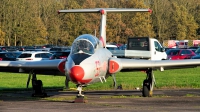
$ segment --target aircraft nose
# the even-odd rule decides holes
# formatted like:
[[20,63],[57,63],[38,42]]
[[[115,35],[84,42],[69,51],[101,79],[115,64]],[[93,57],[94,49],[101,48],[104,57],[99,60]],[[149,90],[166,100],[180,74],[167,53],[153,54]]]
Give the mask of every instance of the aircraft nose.
[[76,66],[72,67],[70,71],[72,71],[70,73],[70,77],[72,81],[76,83],[80,83],[82,80],[84,76],[84,71],[82,67],[80,66]]

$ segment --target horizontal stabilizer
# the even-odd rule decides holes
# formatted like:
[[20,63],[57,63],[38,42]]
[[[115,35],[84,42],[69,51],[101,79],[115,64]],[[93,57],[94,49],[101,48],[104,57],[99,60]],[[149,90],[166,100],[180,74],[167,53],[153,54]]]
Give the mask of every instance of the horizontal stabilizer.
[[103,10],[107,12],[114,12],[112,13],[119,12],[150,12],[151,14],[152,10],[150,9],[141,9],[127,8],[120,8],[122,9],[118,8],[96,8],[94,9],[75,9],[63,10],[59,10],[58,13],[101,13],[102,9]]

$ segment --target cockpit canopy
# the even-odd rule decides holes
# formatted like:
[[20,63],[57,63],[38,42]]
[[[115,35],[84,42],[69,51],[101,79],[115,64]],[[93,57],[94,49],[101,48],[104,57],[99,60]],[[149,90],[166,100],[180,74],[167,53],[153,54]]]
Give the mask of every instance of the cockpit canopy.
[[93,54],[94,52],[94,51],[99,43],[99,40],[94,36],[87,34],[83,34],[85,35],[82,35],[75,39],[72,45],[72,54],[80,53]]

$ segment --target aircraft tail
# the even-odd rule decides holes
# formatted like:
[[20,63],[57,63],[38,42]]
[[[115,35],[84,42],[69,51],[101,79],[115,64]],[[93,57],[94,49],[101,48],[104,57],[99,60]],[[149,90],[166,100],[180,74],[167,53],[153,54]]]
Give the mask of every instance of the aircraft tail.
[[107,46],[106,45],[106,17],[107,13],[111,13],[109,12],[113,13],[126,12],[150,12],[151,14],[152,10],[150,9],[142,9],[126,8],[120,8],[122,9],[118,8],[96,8],[94,9],[77,9],[63,10],[59,10],[58,13],[100,13],[101,15],[100,33],[100,34],[99,38],[102,43],[103,47]]

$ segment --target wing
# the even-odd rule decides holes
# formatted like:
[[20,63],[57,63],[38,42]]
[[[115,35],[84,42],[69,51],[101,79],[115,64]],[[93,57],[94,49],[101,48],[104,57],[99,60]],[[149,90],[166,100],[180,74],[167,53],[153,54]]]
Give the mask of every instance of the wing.
[[131,59],[115,58],[110,58],[109,63],[109,72],[111,73],[115,73],[121,71],[134,71],[145,70],[149,68],[156,69],[160,69],[158,70],[163,71],[169,69],[186,68],[196,67],[200,65],[200,59],[193,59],[177,60],[159,60],[154,61],[150,60],[141,60]]
[[59,69],[59,65],[62,60],[44,60],[40,61],[0,61],[0,72],[15,72],[24,73],[28,73],[34,70],[34,72],[38,74],[51,75],[64,75]]

